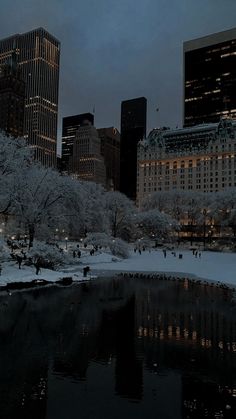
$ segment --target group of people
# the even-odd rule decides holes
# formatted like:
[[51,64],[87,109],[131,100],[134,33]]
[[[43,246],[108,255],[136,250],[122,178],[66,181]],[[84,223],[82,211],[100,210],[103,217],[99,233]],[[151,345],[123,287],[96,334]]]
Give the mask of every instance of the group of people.
[[[11,251],[10,255],[13,260],[15,260],[18,265],[18,268],[21,269],[22,263],[22,262],[27,260],[27,256],[25,251],[23,249],[19,252],[15,253],[14,250],[16,250],[12,248],[11,243],[10,244],[8,243],[9,246],[11,246]],[[36,275],[37,275],[41,272],[42,262],[40,257],[38,257],[33,263],[32,258],[28,258],[29,262],[32,262],[36,269]],[[0,276],[2,272],[2,266],[0,269]]]
[[138,247],[134,247],[134,253],[138,252],[141,256],[142,250],[144,252],[146,250],[145,246],[143,246],[141,247],[136,248]]

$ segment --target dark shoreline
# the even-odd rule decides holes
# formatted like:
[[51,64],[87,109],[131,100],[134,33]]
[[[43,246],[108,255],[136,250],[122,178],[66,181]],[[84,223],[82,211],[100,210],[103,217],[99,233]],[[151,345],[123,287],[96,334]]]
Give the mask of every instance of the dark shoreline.
[[[194,284],[203,286],[207,286],[219,288],[236,292],[236,288],[234,285],[212,280],[201,278],[194,275],[186,273],[170,272],[134,271],[126,271],[112,270],[102,271],[98,270],[95,272],[96,279],[109,277],[112,276],[118,276],[123,278],[144,279],[152,279],[170,281],[177,281],[182,282],[187,280]],[[58,286],[68,286],[82,283],[91,281],[92,278],[86,277],[79,281],[74,281],[72,277],[68,276],[69,277],[64,277],[56,281],[51,281],[43,279],[35,279],[31,281],[27,282],[19,281],[7,283],[6,285],[0,286],[0,294],[2,290],[8,292],[13,291],[22,291],[31,289],[38,288],[45,286],[50,286],[54,285]]]

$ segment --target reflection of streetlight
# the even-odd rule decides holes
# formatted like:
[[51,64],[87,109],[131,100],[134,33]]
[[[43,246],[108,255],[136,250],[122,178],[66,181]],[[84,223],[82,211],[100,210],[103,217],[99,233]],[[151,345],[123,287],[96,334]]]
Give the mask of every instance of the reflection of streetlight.
[[66,245],[66,251],[67,249],[67,245],[68,237],[65,237]]

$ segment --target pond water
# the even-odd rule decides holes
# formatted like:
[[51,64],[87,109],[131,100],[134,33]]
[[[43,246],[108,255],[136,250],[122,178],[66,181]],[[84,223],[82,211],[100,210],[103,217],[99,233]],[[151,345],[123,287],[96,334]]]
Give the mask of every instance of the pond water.
[[232,291],[207,285],[194,284],[186,279],[179,282],[146,278],[127,278],[115,277],[68,287],[48,287],[20,292],[13,292],[11,296],[4,292],[0,296],[0,419],[113,419],[220,418],[236,418],[236,307],[232,299]]

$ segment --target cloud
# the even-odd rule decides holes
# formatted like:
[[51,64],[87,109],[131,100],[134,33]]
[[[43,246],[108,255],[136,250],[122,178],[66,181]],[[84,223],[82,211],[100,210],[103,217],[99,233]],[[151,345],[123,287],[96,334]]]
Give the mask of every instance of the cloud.
[[[148,99],[149,129],[158,123],[172,126],[181,125],[182,117],[182,41],[191,39],[230,28],[235,25],[236,5],[235,0],[169,0],[79,0],[16,0],[12,2],[1,0],[0,37],[2,38],[18,32],[25,32],[39,26],[43,26],[61,41],[60,109],[60,118],[67,115],[90,111],[96,105],[95,121],[98,127],[116,125],[119,129],[120,119],[120,100],[145,95]],[[154,111],[158,105],[160,109],[158,114]]]

